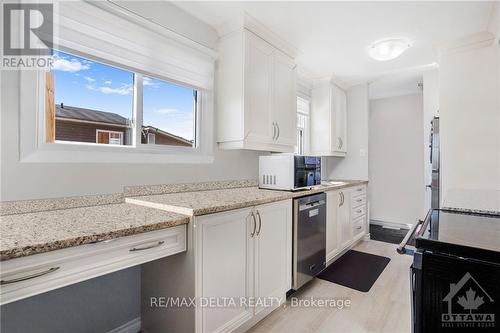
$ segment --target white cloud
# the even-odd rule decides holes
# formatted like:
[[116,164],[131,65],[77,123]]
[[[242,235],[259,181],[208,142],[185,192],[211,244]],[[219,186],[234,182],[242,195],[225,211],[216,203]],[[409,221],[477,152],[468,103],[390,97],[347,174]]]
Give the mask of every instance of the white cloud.
[[159,83],[154,81],[150,78],[148,77],[144,77],[143,80],[143,86],[150,86],[155,88],[159,87]]
[[89,62],[85,63],[85,64],[75,59],[68,60],[68,59],[63,58],[55,57],[52,67],[52,70],[55,70],[68,72],[72,72],[72,73],[80,71],[89,69],[90,67]]
[[112,81],[110,80],[108,80],[104,82],[104,84],[109,85],[113,84],[112,83]]
[[93,78],[88,76],[85,76],[84,78],[87,82],[91,83],[97,81]]
[[178,111],[177,109],[173,108],[163,108],[155,110],[156,113],[163,114],[170,114],[177,113]]
[[99,91],[102,93],[107,94],[111,94],[128,95],[132,93],[133,89],[131,85],[122,85],[121,87],[115,88],[110,87],[106,86],[102,86],[97,89]]

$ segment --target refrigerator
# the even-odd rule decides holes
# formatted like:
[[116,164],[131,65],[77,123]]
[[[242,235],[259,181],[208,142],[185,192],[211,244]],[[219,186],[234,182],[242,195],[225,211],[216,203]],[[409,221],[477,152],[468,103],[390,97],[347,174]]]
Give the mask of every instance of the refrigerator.
[[431,122],[430,145],[430,162],[432,166],[432,175],[431,182],[428,186],[431,190],[431,209],[439,209],[440,207],[440,147],[439,119],[439,117],[434,117]]

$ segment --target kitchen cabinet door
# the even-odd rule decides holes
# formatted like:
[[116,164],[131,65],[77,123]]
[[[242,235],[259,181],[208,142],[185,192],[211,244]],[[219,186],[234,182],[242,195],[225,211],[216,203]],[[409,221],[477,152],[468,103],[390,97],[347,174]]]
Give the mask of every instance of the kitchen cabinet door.
[[335,85],[333,86],[334,96],[334,109],[335,117],[334,115],[335,122],[334,126],[335,126],[335,141],[336,146],[334,150],[341,153],[347,153],[347,100],[346,93]]
[[[239,305],[239,299],[244,297],[248,299],[253,293],[252,287],[253,277],[253,239],[250,235],[256,225],[249,209],[233,211],[204,216],[196,219],[197,237],[197,268],[199,275],[197,286],[198,290],[197,295],[206,299],[215,299],[220,301],[226,298],[233,298]],[[238,307],[228,306],[226,307],[198,307],[202,314],[199,323],[202,332],[227,331],[232,331],[253,317],[253,308],[249,306]]]
[[245,137],[247,141],[262,143],[272,143],[276,135],[276,131],[272,114],[273,88],[272,79],[274,63],[273,53],[274,49],[271,45],[252,33],[246,31],[245,36],[245,73],[244,77],[245,81],[245,107],[244,111],[245,123]]
[[340,250],[339,241],[339,229],[337,224],[338,220],[337,214],[340,201],[340,196],[338,191],[331,191],[327,192],[327,196],[326,233],[326,262],[330,261]]
[[275,140],[278,144],[287,145],[293,147],[296,143],[297,94],[296,93],[296,66],[292,59],[279,51],[277,49],[274,53],[274,98],[273,117],[277,130]]
[[347,100],[346,93],[341,89],[335,85],[329,82],[319,84],[313,88],[312,95],[311,126],[311,147],[314,154],[324,156],[332,156],[345,157],[347,152]]
[[[272,297],[283,297],[291,287],[291,260],[292,248],[291,241],[292,233],[291,200],[279,202],[255,207],[255,211],[258,222],[255,237],[255,297],[261,299]],[[266,308],[260,306],[255,306],[255,314],[258,314]]]
[[339,231],[340,241],[340,250],[344,249],[351,244],[352,238],[352,228],[350,216],[351,211],[350,206],[350,190],[340,190],[338,198],[338,210],[337,214]]

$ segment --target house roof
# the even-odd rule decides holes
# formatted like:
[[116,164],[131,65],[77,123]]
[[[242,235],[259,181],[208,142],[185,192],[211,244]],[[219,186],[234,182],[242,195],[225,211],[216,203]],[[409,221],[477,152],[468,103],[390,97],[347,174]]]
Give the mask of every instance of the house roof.
[[162,130],[158,128],[151,126],[143,126],[142,129],[147,133],[153,133],[162,135],[167,136],[185,143],[190,145],[194,142],[192,141],[187,139],[173,134]]
[[115,113],[101,111],[57,104],[56,105],[56,118],[62,118],[70,120],[78,120],[110,124],[117,125],[127,126],[128,122],[127,118]]

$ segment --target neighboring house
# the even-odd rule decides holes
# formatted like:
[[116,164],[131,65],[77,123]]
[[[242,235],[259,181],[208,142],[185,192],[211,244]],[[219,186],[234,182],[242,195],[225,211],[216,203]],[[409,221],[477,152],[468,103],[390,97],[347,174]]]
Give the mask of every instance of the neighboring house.
[[182,146],[193,147],[193,142],[191,141],[162,130],[151,126],[143,126],[142,131],[142,143],[145,144],[147,143],[152,144],[168,145],[177,146]]
[[[94,110],[68,106],[62,103],[55,105],[56,112],[55,119],[56,123],[55,130],[55,140],[108,144],[123,145],[130,144],[130,129],[128,119],[115,113]],[[191,147],[193,143],[183,138],[150,126],[143,126],[142,133],[141,143],[146,144],[156,144],[180,146],[186,146]]]
[[126,118],[114,113],[100,111],[63,105],[63,102],[60,105],[56,104],[56,115],[55,140],[95,143],[123,145],[129,144],[127,134],[129,130],[128,121]]

